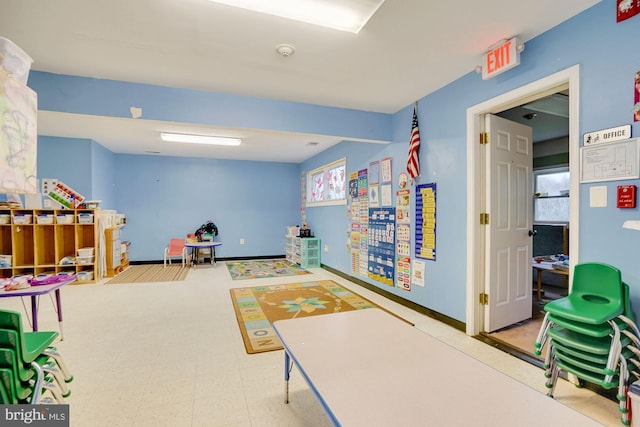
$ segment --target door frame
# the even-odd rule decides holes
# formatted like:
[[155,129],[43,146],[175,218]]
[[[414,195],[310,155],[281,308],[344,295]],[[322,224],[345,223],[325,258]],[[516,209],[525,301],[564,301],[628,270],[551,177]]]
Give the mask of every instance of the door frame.
[[484,306],[479,303],[479,294],[485,290],[484,280],[486,262],[484,228],[479,223],[479,217],[484,207],[484,188],[476,188],[477,184],[484,183],[483,170],[484,154],[478,140],[480,133],[484,131],[484,115],[498,113],[510,108],[544,97],[563,89],[569,88],[569,147],[570,179],[570,225],[569,236],[570,270],[579,258],[578,250],[579,222],[579,163],[580,138],[579,129],[580,81],[580,64],[568,68],[498,96],[468,108],[467,114],[467,244],[466,283],[467,287],[466,300],[466,334],[471,335],[478,335],[484,327]]

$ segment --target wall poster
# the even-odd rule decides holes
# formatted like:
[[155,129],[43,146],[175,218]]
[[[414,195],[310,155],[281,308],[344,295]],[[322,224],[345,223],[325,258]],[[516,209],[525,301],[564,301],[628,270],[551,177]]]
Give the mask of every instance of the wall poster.
[[368,180],[367,169],[363,169],[363,170],[358,171],[358,197],[367,197],[368,191]]
[[436,260],[436,183],[430,183],[416,186],[416,217],[415,221],[416,225],[415,252],[416,257],[422,258],[434,261]]
[[375,161],[370,163],[369,168],[369,184],[377,184],[379,183],[380,171],[380,163],[379,161]]
[[388,157],[381,160],[381,181],[384,183],[393,181],[392,180],[392,170],[391,157]]
[[411,282],[410,271],[411,261],[410,257],[400,257],[397,259],[396,272],[396,286],[401,289],[408,291],[412,290],[411,289]]
[[368,277],[372,279],[393,287],[394,282],[395,256],[395,208],[370,208],[369,213],[368,250]]
[[634,117],[634,121],[640,121],[640,71],[635,73],[634,92],[634,104],[633,109]]
[[360,244],[359,251],[360,255],[359,262],[359,276],[368,277],[368,256],[369,246],[368,242],[369,218],[369,201],[367,197],[359,197],[360,209],[359,217],[360,221]]
[[369,187],[369,201],[370,207],[379,207],[380,205],[380,192],[379,185],[377,184],[370,184]]

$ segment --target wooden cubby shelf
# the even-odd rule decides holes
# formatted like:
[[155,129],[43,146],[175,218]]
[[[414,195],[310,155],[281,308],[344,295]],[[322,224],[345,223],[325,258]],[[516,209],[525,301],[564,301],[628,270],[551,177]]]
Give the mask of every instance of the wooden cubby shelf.
[[[76,283],[94,283],[98,280],[99,238],[98,229],[99,211],[94,209],[0,209],[0,277],[9,277],[21,274],[49,274],[65,272],[79,274]],[[93,257],[79,257],[78,249],[89,249],[93,248]],[[74,263],[66,263],[67,259]]]

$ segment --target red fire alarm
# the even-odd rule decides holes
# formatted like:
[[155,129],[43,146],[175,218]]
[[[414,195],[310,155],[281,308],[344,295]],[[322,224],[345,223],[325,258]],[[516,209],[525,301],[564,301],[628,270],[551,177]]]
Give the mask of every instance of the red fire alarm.
[[617,208],[636,208],[636,185],[623,185],[617,187]]

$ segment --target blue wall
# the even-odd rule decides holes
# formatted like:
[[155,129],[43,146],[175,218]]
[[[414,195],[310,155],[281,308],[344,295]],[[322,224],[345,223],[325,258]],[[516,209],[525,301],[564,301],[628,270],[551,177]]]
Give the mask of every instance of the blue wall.
[[[367,167],[370,161],[392,156],[395,195],[398,173],[404,169],[412,114],[411,105],[391,115],[244,97],[33,72],[28,83],[38,92],[40,109],[128,118],[130,105],[142,107],[145,119],[180,121],[342,136],[346,138],[393,142],[386,145],[343,142],[300,165],[122,155],[110,155],[97,148],[92,155],[83,147],[96,143],[40,137],[40,145],[57,144],[43,156],[39,150],[39,177],[57,177],[82,192],[87,184],[88,197],[113,200],[113,208],[127,214],[129,223],[125,229],[125,238],[132,241],[132,260],[159,259],[167,238],[188,233],[210,218],[220,227],[221,256],[252,256],[284,253],[285,226],[300,223],[299,201],[300,173],[346,156],[348,173]],[[519,66],[486,82],[473,71],[419,101],[422,176],[419,183],[437,182],[437,262],[426,261],[426,287],[414,287],[410,293],[380,284],[382,288],[455,319],[466,321],[466,195],[477,188],[467,188],[466,110],[470,107],[579,63],[580,67],[580,133],[632,123],[633,79],[640,66],[637,54],[640,16],[621,23],[615,23],[615,0],[606,0],[527,43]],[[618,265],[631,288],[633,303],[640,307],[640,273],[636,266],[640,233],[620,227],[626,219],[638,219],[638,209],[616,209],[614,195],[617,184],[640,184],[633,180],[581,185],[580,228],[580,262],[596,260]],[[350,257],[346,250],[348,225],[345,206],[307,208],[307,220],[315,233],[330,250],[322,253],[324,264],[350,274]],[[608,208],[590,208],[588,194],[594,184],[608,187]],[[86,174],[64,168],[71,160],[93,164]],[[632,134],[637,137],[638,125],[634,123]],[[246,238],[245,246],[237,244],[240,238]]]
[[90,200],[102,200],[102,206],[116,206],[116,190],[113,178],[117,173],[114,154],[96,142],[92,142],[91,147],[91,180],[92,188]]
[[85,197],[89,197],[92,192],[92,141],[87,139],[60,138],[54,137],[38,136],[38,143],[37,154],[38,162],[37,171],[38,179],[56,179],[63,182]]
[[[391,288],[368,279],[364,280],[419,304],[462,321],[466,321],[466,239],[467,193],[478,188],[467,188],[466,111],[470,107],[577,64],[581,67],[580,133],[632,123],[633,85],[635,72],[640,71],[640,61],[635,53],[640,32],[640,16],[621,23],[615,23],[615,0],[606,0],[527,43],[519,66],[491,80],[485,81],[473,71],[439,90],[420,99],[418,112],[422,142],[420,154],[422,173],[419,183],[436,182],[437,189],[437,262],[426,261],[426,288],[415,287],[409,292]],[[626,219],[639,219],[638,209],[616,209],[615,204],[615,186],[627,184],[640,185],[638,180],[585,184],[581,184],[580,229],[580,262],[597,261],[609,263],[621,269],[624,281],[631,285],[633,305],[640,306],[640,272],[637,268],[637,247],[640,242],[640,233],[621,228]],[[397,188],[397,174],[405,161],[411,124],[412,104],[393,115],[393,143],[387,150],[394,153],[394,195]],[[345,241],[347,228],[339,230],[323,225],[323,213],[309,209],[309,221],[312,227],[323,231],[322,240]],[[348,153],[348,173],[367,167],[369,162],[384,157],[387,152],[360,153]],[[608,187],[608,208],[589,208],[589,188],[595,185]],[[323,263],[346,272],[350,271],[348,253],[338,259],[323,253]],[[320,163],[344,156],[342,152],[330,159],[324,153],[304,163],[303,168],[309,170]],[[325,210],[337,219],[341,216],[333,208],[314,208]],[[639,124],[633,123],[632,136],[638,136]],[[402,150],[391,148],[401,144]]]
[[[286,226],[297,223],[299,203],[299,168],[296,164],[215,160],[187,158],[160,157],[141,155],[116,155],[117,173],[114,177],[116,192],[116,208],[127,215],[127,225],[124,230],[125,239],[131,241],[131,260],[162,260],[163,250],[170,237],[181,237],[193,232],[207,220],[212,220],[219,229],[219,235],[216,239],[224,244],[215,251],[218,257],[284,255]],[[245,239],[245,245],[240,245],[240,239]]]

